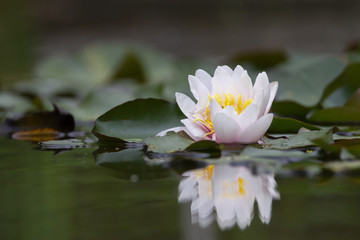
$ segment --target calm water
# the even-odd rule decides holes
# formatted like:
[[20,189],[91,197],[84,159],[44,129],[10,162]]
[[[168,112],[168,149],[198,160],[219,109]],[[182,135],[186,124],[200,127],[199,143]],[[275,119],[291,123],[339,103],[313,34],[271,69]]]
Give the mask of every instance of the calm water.
[[[142,161],[129,163],[124,160],[117,162],[115,154],[110,163],[101,158],[94,159],[93,153],[96,149],[76,149],[54,155],[53,151],[41,151],[33,150],[36,145],[20,141],[1,139],[0,162],[0,239],[207,239],[348,239],[357,239],[360,235],[360,222],[358,218],[360,211],[360,179],[356,177],[340,177],[327,179],[305,178],[280,178],[270,173],[262,176],[253,176],[246,167],[214,166],[187,172],[182,176],[173,169],[153,166],[149,167]],[[254,208],[253,219],[251,212],[253,204]]]

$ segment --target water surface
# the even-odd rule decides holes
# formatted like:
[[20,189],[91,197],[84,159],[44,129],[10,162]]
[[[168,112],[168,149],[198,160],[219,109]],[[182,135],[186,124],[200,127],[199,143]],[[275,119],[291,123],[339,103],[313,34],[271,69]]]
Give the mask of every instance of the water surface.
[[[25,142],[5,139],[1,139],[0,160],[0,239],[208,239],[356,239],[360,234],[360,223],[357,218],[360,213],[360,179],[356,176],[349,176],[328,178],[272,177],[277,184],[271,188],[278,192],[280,199],[272,198],[271,215],[267,222],[262,218],[255,200],[253,217],[248,226],[242,229],[236,224],[224,230],[219,226],[215,209],[211,213],[214,220],[204,229],[191,212],[191,199],[179,201],[179,183],[187,179],[172,168],[150,167],[140,159],[136,163],[123,161],[112,165],[96,161],[93,155],[96,148],[75,149],[54,155],[54,151],[45,151],[33,150],[38,145]],[[220,191],[231,198],[233,202],[252,191],[255,187],[245,189],[246,184],[252,181],[243,175],[235,177],[236,181],[226,179],[231,175],[221,170],[230,166],[215,166],[218,182],[227,181],[231,184],[214,187],[214,194]],[[243,166],[242,171],[251,176]],[[259,179],[258,175],[250,179]]]

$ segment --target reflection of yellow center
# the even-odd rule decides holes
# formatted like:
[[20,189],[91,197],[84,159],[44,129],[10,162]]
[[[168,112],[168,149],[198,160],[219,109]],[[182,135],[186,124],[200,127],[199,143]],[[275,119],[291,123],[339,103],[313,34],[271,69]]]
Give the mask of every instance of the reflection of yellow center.
[[210,182],[212,177],[214,166],[215,165],[210,165],[207,167],[199,170],[195,170],[194,173],[197,178],[200,177],[205,177],[208,183],[208,194],[212,200],[213,197],[212,194],[212,184]]
[[[208,95],[209,100],[209,104],[213,98],[223,109],[228,106],[233,106],[238,115],[239,114],[246,109],[246,107],[252,103],[253,99],[247,99],[242,102],[241,99],[241,95],[239,94],[235,100],[234,96],[230,93],[229,94],[223,93],[222,95],[218,94],[215,94],[215,96]],[[211,120],[209,106],[208,104],[203,114],[202,118],[200,118],[196,115],[194,115],[195,119],[193,122],[197,122],[198,121],[202,123],[208,130],[208,133],[207,133],[202,137],[207,138],[205,137],[214,133],[214,131],[213,124]]]
[[244,181],[243,179],[239,177],[239,178],[235,180],[232,182],[225,180],[222,183],[222,198],[235,198],[239,196],[242,197],[245,193],[244,185]]
[[209,182],[211,179],[214,167],[214,165],[210,165],[207,167],[199,170],[195,170],[194,173],[196,177],[205,177]]

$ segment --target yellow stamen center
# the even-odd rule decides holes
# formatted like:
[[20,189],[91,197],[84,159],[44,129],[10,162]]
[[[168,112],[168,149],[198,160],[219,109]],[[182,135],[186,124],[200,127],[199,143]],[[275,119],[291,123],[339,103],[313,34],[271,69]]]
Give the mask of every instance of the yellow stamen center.
[[[233,106],[238,115],[243,111],[247,108],[246,107],[252,103],[253,99],[245,99],[243,102],[241,95],[239,95],[235,98],[230,92],[229,94],[223,93],[222,95],[218,94],[213,95],[215,96],[208,95],[209,100],[209,104],[210,103],[212,99],[218,102],[218,103],[223,109],[228,106]],[[195,119],[193,122],[198,122],[204,126],[208,131],[203,137],[204,139],[208,136],[213,134],[214,130],[210,115],[209,105],[208,105],[205,110],[202,114],[202,118],[200,118],[196,115],[194,115]]]

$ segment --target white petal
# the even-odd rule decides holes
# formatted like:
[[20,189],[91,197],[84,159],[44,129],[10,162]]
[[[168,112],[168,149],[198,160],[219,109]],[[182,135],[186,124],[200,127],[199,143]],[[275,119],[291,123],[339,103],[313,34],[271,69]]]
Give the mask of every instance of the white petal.
[[237,123],[231,118],[227,116],[223,113],[217,113],[212,120],[213,126],[216,134],[217,140],[218,142],[227,143],[231,143],[236,142],[237,137],[240,131],[240,129]]
[[277,82],[272,82],[270,85],[271,87],[269,99],[265,112],[266,115],[270,110],[272,103],[275,97],[276,93],[278,89],[278,82],[276,81]]
[[189,118],[190,116],[194,114],[196,106],[192,99],[186,95],[182,93],[177,92],[175,93],[176,101],[180,109],[184,114],[185,116]]
[[260,108],[255,104],[250,104],[237,118],[236,120],[241,130],[242,131],[248,127],[250,125],[255,122],[258,118],[259,110]]
[[270,95],[270,88],[264,88],[266,89],[262,89],[255,94],[253,103],[259,106],[260,109],[259,112],[258,118],[264,115],[269,99]]
[[246,70],[241,74],[241,75],[240,79],[235,79],[235,85],[238,92],[238,94],[240,94],[243,100],[252,98],[252,83],[250,78]]
[[229,117],[230,117],[235,120],[238,116],[238,115],[233,106],[229,105],[230,106],[227,106],[224,108],[222,112]]
[[205,71],[201,69],[200,69],[196,71],[195,76],[196,77],[208,88],[209,92],[211,91],[211,81],[212,77]]
[[184,119],[180,121],[185,125],[187,131],[186,132],[190,137],[196,141],[202,140],[204,139],[203,137],[207,132],[202,129],[197,123],[192,123],[194,122],[188,119]]
[[234,202],[232,200],[228,199],[222,199],[218,201],[216,201],[215,206],[220,227],[225,228],[230,227],[234,225],[236,221]]
[[223,65],[222,68],[225,69],[231,76],[233,74],[233,70],[228,66],[227,65]]
[[221,84],[221,79],[217,77],[214,77],[212,80],[211,92],[211,96],[215,96],[215,94],[223,93],[224,92],[222,82]]
[[253,89],[253,95],[254,95],[259,91],[261,90],[259,89],[264,89],[268,87],[269,81],[267,74],[264,72],[260,73],[259,73],[255,81]]
[[250,125],[239,134],[237,138],[237,142],[242,143],[253,143],[259,140],[265,133],[270,126],[273,118],[273,114],[266,114],[252,124]]
[[227,71],[227,68],[221,67],[217,67],[217,68],[214,75],[214,80],[217,79],[217,81],[221,84],[222,92],[216,92],[219,93],[229,93],[234,89],[233,85],[232,74],[232,69],[230,73],[228,69]]
[[222,111],[222,109],[218,102],[212,99],[209,106],[210,116],[211,119],[213,119],[216,114]]
[[208,94],[210,93],[207,87],[196,77],[195,76],[189,75],[188,79],[190,87],[190,89],[195,98],[198,100],[206,98],[208,98]]
[[186,128],[184,127],[176,127],[168,129],[162,131],[155,135],[158,136],[165,136],[167,132],[174,132],[185,131],[186,133]]
[[244,71],[244,69],[239,65],[237,65],[233,72],[233,79],[237,79],[240,80],[241,76]]

